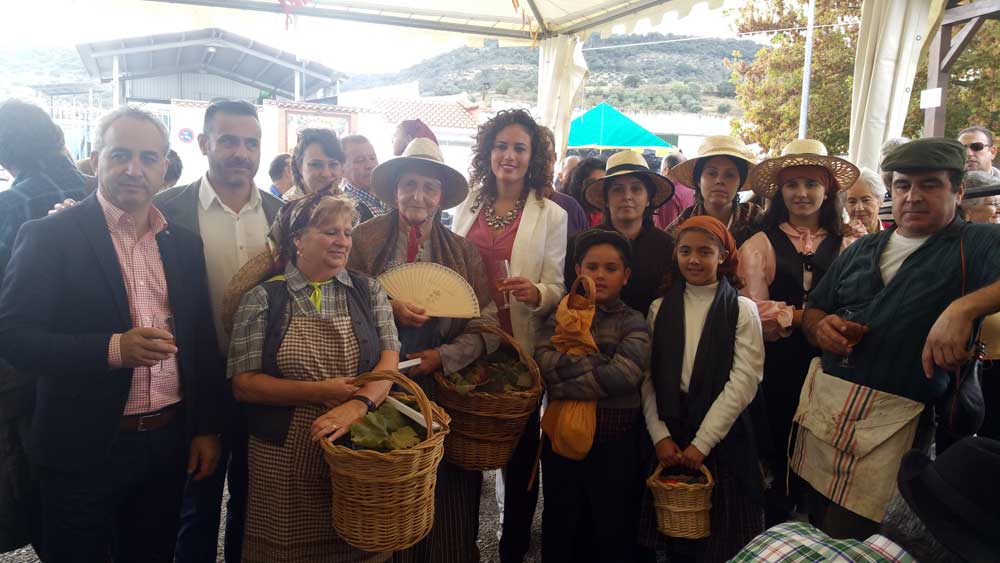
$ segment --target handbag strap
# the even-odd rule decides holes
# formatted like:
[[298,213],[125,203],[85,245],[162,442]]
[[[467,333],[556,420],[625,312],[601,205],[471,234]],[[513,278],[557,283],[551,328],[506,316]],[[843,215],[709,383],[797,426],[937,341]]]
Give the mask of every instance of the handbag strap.
[[578,291],[580,284],[584,284],[584,290],[583,295],[588,301],[591,306],[596,306],[596,287],[593,279],[585,275],[579,275],[571,286],[569,294],[573,294]]
[[[960,241],[961,282],[961,297],[966,296],[967,288],[967,277],[966,262],[964,248],[964,227]],[[977,319],[973,322],[974,326],[969,347],[972,352],[976,353],[976,348],[979,343],[983,325],[983,319]]]

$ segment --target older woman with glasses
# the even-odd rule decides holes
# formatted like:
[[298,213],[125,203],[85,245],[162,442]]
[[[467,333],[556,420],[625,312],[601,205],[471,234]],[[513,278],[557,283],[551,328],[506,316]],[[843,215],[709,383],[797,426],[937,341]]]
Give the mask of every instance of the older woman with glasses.
[[881,231],[883,227],[879,217],[879,210],[885,198],[887,189],[881,176],[869,168],[861,168],[858,179],[845,194],[845,207],[853,226],[862,226],[865,232],[859,234],[869,234]]

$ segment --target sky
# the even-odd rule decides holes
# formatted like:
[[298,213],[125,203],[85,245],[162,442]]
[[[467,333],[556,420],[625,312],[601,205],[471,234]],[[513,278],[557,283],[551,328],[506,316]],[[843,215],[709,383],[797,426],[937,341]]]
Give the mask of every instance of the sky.
[[[286,31],[284,15],[169,4],[139,0],[51,0],[17,1],[3,0],[3,23],[0,27],[0,47],[71,47],[79,43],[214,27],[218,27],[322,63],[348,74],[395,72],[441,53],[469,44],[469,37],[452,34],[440,34],[419,30],[299,16]],[[660,22],[640,21],[632,31],[637,33],[670,32],[713,37],[735,37],[725,10],[740,4],[733,0],[726,0],[723,10],[709,10],[706,4],[696,4],[683,20],[670,13]],[[619,26],[617,33],[629,31]]]

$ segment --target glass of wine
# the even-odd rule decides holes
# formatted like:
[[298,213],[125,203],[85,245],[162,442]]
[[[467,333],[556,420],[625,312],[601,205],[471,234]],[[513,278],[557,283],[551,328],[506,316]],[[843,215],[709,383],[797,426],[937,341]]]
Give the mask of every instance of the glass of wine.
[[867,326],[857,321],[860,317],[860,312],[855,310],[843,310],[839,316],[845,321],[846,331],[844,335],[847,340],[849,350],[847,355],[843,357],[840,363],[840,367],[850,368],[854,366],[851,360],[851,352],[861,341],[864,335],[867,330]]
[[503,287],[507,280],[507,279],[511,277],[509,260],[497,260],[494,264],[495,282],[497,289],[502,294],[502,303],[497,305],[500,309],[509,309],[510,307],[508,292],[504,291]]
[[[172,315],[155,315],[147,319],[149,327],[160,329],[168,332],[174,337],[175,331],[174,320]],[[175,337],[164,341],[170,344],[176,346],[176,340]],[[163,366],[163,362],[161,359],[160,364],[160,370]]]

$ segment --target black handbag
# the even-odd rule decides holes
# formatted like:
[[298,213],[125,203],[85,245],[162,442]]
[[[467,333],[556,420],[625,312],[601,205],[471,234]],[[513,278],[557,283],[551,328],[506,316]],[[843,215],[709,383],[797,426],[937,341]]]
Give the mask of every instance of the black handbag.
[[[985,346],[980,340],[982,325],[982,318],[975,322],[970,344],[971,357],[968,363],[954,374],[950,393],[945,404],[945,420],[948,432],[956,438],[973,435],[980,429],[985,417],[985,405],[981,382],[981,374],[985,356]],[[966,295],[966,271],[963,239],[960,243],[962,281],[962,296]]]

